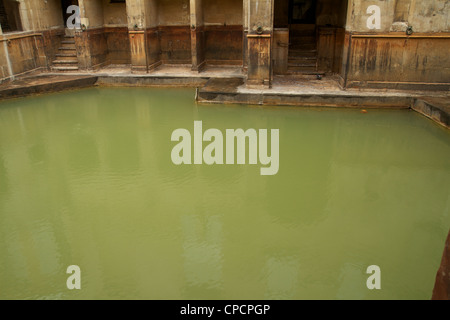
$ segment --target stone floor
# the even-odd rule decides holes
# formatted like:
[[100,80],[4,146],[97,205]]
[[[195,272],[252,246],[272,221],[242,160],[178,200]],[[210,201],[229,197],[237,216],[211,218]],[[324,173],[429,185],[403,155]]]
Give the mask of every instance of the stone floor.
[[197,96],[199,102],[220,103],[232,103],[278,105],[351,107],[362,108],[412,108],[446,127],[450,127],[450,92],[433,91],[357,89],[342,89],[337,76],[325,76],[319,79],[315,76],[274,76],[271,88],[252,88],[246,86],[244,74],[240,66],[208,66],[201,72],[192,71],[189,65],[161,65],[150,73],[140,72],[131,72],[130,66],[118,65],[112,65],[95,71],[55,72],[46,71],[32,73],[19,77],[14,81],[0,84],[0,99],[37,93],[63,90],[65,89],[97,85],[151,86],[155,85],[172,86],[189,86],[199,88]]
[[[192,71],[190,65],[161,65],[149,73],[143,72],[132,72],[130,66],[118,65],[110,65],[108,66],[91,72],[81,71],[66,73],[72,75],[86,75],[109,76],[115,76],[146,77],[209,77],[219,77],[223,78],[232,77],[245,77],[240,66],[207,66],[202,72]],[[62,73],[55,73],[49,72],[49,74],[54,74],[59,75]]]

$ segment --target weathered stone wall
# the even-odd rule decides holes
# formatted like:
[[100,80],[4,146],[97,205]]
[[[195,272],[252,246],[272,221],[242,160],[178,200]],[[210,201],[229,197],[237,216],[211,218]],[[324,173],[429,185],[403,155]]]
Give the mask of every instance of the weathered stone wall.
[[110,3],[110,0],[103,0],[103,21],[104,19],[103,25],[106,27],[125,27],[128,25],[128,21],[126,9],[126,3]]
[[158,31],[159,37],[160,59],[163,63],[170,64],[191,64],[192,59],[191,54],[191,42],[190,19],[190,4],[189,0],[157,0]]
[[126,3],[110,3],[110,0],[103,0],[103,9],[104,29],[107,51],[107,57],[106,59],[108,64],[131,64],[130,51],[130,44],[128,36],[128,20],[126,7]]
[[157,0],[158,8],[157,6],[158,18],[158,26],[178,26],[182,25],[185,26],[189,26],[190,22],[190,5],[189,0]]
[[106,39],[106,45],[108,49],[107,60],[109,64],[131,64],[130,51],[130,44],[128,32],[128,27],[115,27],[105,27],[104,31]]
[[22,24],[24,31],[40,31],[55,28],[64,28],[64,23],[62,14],[61,1],[59,0],[49,0],[45,1],[39,0],[20,0],[20,15],[22,20]]
[[127,8],[125,4],[117,3],[110,3],[109,0],[79,0],[81,15],[81,23],[86,25],[88,29],[82,32],[77,32],[76,38],[77,53],[80,67],[83,69],[95,69],[110,64],[131,64],[130,42],[128,32],[128,27],[129,22],[127,14]]
[[103,0],[85,0],[78,3],[80,4],[81,16],[83,18],[87,18],[88,22],[87,26],[90,28],[94,28],[103,27],[104,23],[103,4]]
[[450,23],[448,19],[450,4],[447,0],[377,0],[349,0],[349,13],[347,21],[347,31],[368,32],[367,19],[370,14],[367,14],[367,8],[372,5],[376,5],[380,7],[381,11],[381,28],[377,30],[372,30],[372,32],[390,32],[393,24],[397,22],[403,22],[407,25],[412,26],[415,32],[450,32]]
[[450,81],[450,69],[444,66],[449,66],[448,50],[450,43],[450,38],[430,37],[401,37],[397,38],[385,37],[380,37],[352,36],[352,40],[350,52],[348,79],[353,86],[363,86],[368,83],[373,82],[386,82],[386,86],[391,82],[445,83]]
[[190,14],[191,36],[191,45],[192,67],[192,71],[201,71],[206,64],[205,55],[205,32],[204,23],[203,4],[203,0],[190,0]]
[[[200,70],[205,63],[243,65],[248,74],[249,83],[267,84],[271,77],[271,66],[273,25],[286,25],[288,0],[129,0],[125,3],[113,4],[108,0],[79,0],[82,21],[88,28],[77,42],[81,61],[81,67],[90,68],[111,63],[129,63],[142,69],[162,63],[191,64],[194,70]],[[317,11],[319,66],[323,70],[337,72],[341,77],[341,83],[348,87],[395,87],[398,83],[431,85],[450,83],[450,73],[448,50],[450,38],[449,19],[449,2],[445,0],[317,0]],[[20,0],[20,14],[25,32],[22,37],[14,37],[10,34],[4,36],[0,50],[1,78],[47,66],[53,60],[63,34],[61,0]],[[372,13],[366,10],[371,5],[379,6],[380,10],[380,27],[370,29],[367,22]],[[412,26],[413,34],[407,36],[405,32],[408,26]]]
[[172,26],[159,26],[158,28],[160,51],[160,58],[163,63],[170,64],[191,64],[191,40],[190,29],[189,25],[183,26]]
[[[2,67],[3,77],[6,78],[15,75],[17,75],[43,67],[44,67],[46,62],[42,36],[38,35],[26,35],[22,36],[8,36],[2,41],[3,51],[1,55],[5,58],[1,59],[7,64]],[[8,53],[8,59],[6,56]]]
[[243,53],[243,29],[242,25],[227,25],[225,26],[205,26],[205,54],[207,63],[214,65],[222,64],[233,65],[242,65]]
[[28,0],[26,1],[19,1],[19,12],[23,31],[3,34],[0,39],[0,73],[1,81],[8,79],[15,76],[41,68],[47,68],[50,62],[54,57],[60,45],[64,24],[62,14],[61,3],[57,0],[40,1],[36,0]]
[[76,34],[76,45],[79,64],[82,69],[94,69],[106,65],[107,61],[108,50],[106,38],[103,27],[104,23],[103,4],[103,0],[80,0],[79,3],[80,6],[81,22],[83,24],[88,28],[84,31],[78,31]]
[[432,300],[450,300],[450,232],[449,233],[445,245],[440,267],[436,275],[435,287],[433,291]]
[[273,0],[249,0],[247,1],[248,24],[248,32],[246,36],[247,45],[246,48],[246,55],[248,55],[247,64],[247,86],[269,86],[271,79],[271,52],[273,28]]
[[203,5],[202,9],[203,13],[205,36],[205,58],[208,64],[223,64],[242,65],[243,49],[243,0],[237,0],[224,1],[216,0],[203,0]]
[[204,21],[205,25],[243,25],[243,0],[230,0],[226,1],[220,0],[203,0],[203,13]]
[[[341,69],[344,86],[353,87],[397,88],[400,84],[404,87],[431,89],[438,84],[450,83],[450,59],[448,55],[448,48],[450,44],[450,38],[448,17],[450,4],[444,0],[387,0],[383,1],[355,0],[350,0],[346,26],[346,36]],[[368,18],[374,13],[367,10],[370,5],[375,5],[380,8],[379,25],[369,28]],[[412,27],[413,34],[407,36],[406,31],[408,27]]]

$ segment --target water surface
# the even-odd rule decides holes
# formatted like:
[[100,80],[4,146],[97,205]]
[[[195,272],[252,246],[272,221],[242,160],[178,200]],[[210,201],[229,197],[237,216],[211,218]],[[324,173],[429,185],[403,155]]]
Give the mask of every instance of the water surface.
[[[0,299],[430,299],[450,222],[450,133],[412,111],[347,110],[217,105],[196,105],[192,89],[92,88],[0,102]],[[202,120],[204,129],[280,129],[280,170],[276,176],[260,176],[260,165],[175,166],[171,161],[171,133],[178,128],[193,130],[193,120]],[[82,272],[82,290],[69,291],[66,286],[66,268],[71,265],[79,265]],[[377,264],[381,269],[381,290],[368,290],[366,268]]]

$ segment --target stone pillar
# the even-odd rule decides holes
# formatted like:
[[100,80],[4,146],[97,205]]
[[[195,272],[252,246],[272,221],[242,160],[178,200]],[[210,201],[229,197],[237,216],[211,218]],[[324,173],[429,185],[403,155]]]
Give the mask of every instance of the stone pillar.
[[205,51],[205,36],[203,19],[203,15],[202,0],[190,0],[190,13],[191,35],[191,43],[192,65],[192,70],[199,72],[203,69],[206,63],[204,51]]
[[273,0],[248,0],[248,11],[249,15],[248,24],[247,45],[248,55],[248,61],[247,86],[254,87],[270,87],[271,81],[271,67],[272,69],[271,53],[273,30]]
[[243,70],[245,74],[248,70],[248,42],[247,38],[249,26],[249,0],[243,0]]
[[[77,53],[78,65],[80,69],[88,70],[92,69],[92,62],[91,47],[90,47],[88,34],[85,30],[79,29],[75,31],[74,36],[75,44]],[[80,15],[81,23],[84,29],[89,27],[89,19],[86,13],[89,10],[86,10],[85,1],[87,0],[79,0]]]
[[19,0],[20,5],[19,6],[19,12],[21,21],[22,29],[23,31],[27,31],[32,30],[32,27],[29,20],[28,10],[27,5],[32,5],[28,2],[30,1]]
[[147,72],[148,68],[146,38],[146,30],[147,26],[146,21],[146,6],[144,0],[136,0],[130,1],[126,1],[126,6],[128,22],[129,35],[131,55],[131,66],[132,72],[141,71]]
[[450,232],[449,232],[445,245],[440,268],[437,273],[436,277],[435,286],[433,291],[432,300],[450,300]]

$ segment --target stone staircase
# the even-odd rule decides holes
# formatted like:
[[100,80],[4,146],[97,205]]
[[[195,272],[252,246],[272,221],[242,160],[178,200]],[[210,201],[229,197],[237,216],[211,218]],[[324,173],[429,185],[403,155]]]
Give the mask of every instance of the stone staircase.
[[297,26],[291,26],[290,33],[290,40],[288,62],[288,74],[315,75],[319,75],[323,73],[317,71],[317,64],[318,60],[317,55],[317,49],[315,25],[299,25]]
[[74,35],[66,34],[61,42],[61,46],[58,51],[59,52],[55,55],[57,59],[53,61],[52,66],[52,70],[55,71],[65,72],[74,71],[79,71]]

